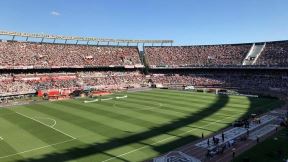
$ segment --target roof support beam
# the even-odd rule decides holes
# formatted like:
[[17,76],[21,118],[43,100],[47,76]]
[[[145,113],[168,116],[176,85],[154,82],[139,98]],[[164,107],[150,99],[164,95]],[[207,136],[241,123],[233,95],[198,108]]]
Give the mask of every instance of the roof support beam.
[[173,41],[174,40],[138,40],[120,39],[110,39],[104,38],[88,37],[70,36],[55,35],[39,34],[28,33],[16,32],[0,31],[0,35],[1,35],[13,36],[13,41],[16,36],[18,37],[22,37],[41,38],[47,39],[66,40],[71,40],[82,41],[86,41],[105,42],[110,42],[115,43],[119,42],[124,43],[171,43],[172,45]]

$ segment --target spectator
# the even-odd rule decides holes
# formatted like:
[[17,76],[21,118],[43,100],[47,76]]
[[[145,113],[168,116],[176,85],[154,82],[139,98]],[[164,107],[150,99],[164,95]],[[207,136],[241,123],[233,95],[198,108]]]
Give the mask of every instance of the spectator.
[[154,67],[155,66],[168,66],[172,67],[189,66],[196,66],[225,65],[242,65],[242,62],[245,58],[253,44],[243,44],[241,45],[221,45],[199,46],[182,46],[166,47],[168,46],[162,47],[145,47],[145,51],[146,57],[150,66]]
[[9,67],[14,67],[31,66],[39,68],[44,67],[73,67],[96,66],[115,66],[134,65],[141,64],[141,63],[137,47],[98,46],[77,45],[63,44],[36,43],[20,42],[13,42],[0,42],[0,66]]

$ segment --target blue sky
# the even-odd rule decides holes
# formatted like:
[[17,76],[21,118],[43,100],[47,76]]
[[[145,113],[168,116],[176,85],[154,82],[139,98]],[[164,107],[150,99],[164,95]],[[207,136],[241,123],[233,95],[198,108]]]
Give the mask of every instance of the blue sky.
[[176,44],[190,45],[197,44],[209,44],[232,43],[261,41],[276,40],[288,40],[288,0],[80,0],[2,0],[0,4],[0,30],[37,33],[83,36],[91,36],[107,38],[132,39],[172,39],[176,41]]

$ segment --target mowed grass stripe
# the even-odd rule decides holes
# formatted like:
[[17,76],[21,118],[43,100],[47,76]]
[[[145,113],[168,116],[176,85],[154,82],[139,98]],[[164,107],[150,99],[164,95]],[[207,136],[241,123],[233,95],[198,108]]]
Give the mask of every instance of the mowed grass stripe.
[[[151,127],[155,125],[156,124],[145,120],[143,120],[137,119],[132,116],[124,115],[113,112],[105,111],[104,109],[108,109],[115,109],[110,107],[105,107],[103,104],[101,105],[93,103],[94,104],[85,104],[77,102],[66,102],[64,103],[58,103],[56,104],[63,105],[64,105],[70,109],[72,109],[76,111],[83,111],[96,115],[100,115],[104,116],[109,119],[106,120],[118,120],[122,122],[124,122],[130,125],[131,124],[135,125],[140,128],[144,128]],[[103,109],[99,109],[98,107],[101,106],[105,108]]]
[[[116,124],[117,122],[118,124],[120,119],[116,118],[116,119],[111,118],[110,121],[110,122],[114,123],[112,122],[116,120]],[[177,130],[178,135],[179,134],[184,132],[180,130]],[[163,123],[167,122],[165,123],[170,122],[173,120],[168,120],[160,124],[165,124]],[[141,131],[149,130],[146,126],[146,129],[144,129]],[[81,111],[79,109],[76,111]],[[158,115],[157,118],[160,118]],[[129,131],[133,131],[135,130],[131,130]],[[71,106],[73,106],[72,104]],[[126,128],[128,128],[127,126]],[[131,129],[130,127],[129,129]],[[90,107],[90,109],[91,109],[91,108]],[[159,126],[159,123],[158,124]],[[154,125],[155,127],[155,124]],[[138,129],[138,131],[139,131],[139,130]],[[164,132],[163,131],[163,133],[164,133]]]
[[68,112],[74,115],[79,115],[87,119],[96,121],[108,126],[109,127],[122,131],[135,132],[142,131],[147,129],[147,127],[138,125],[130,122],[126,122],[120,119],[115,115],[115,117],[110,117],[103,114],[96,113],[92,113],[93,108],[90,108],[90,111],[86,109],[87,110],[83,109],[84,105],[82,107],[78,107],[76,104],[72,103],[73,104],[69,103],[67,106],[67,103],[63,103],[65,104],[64,106],[62,102],[60,105],[62,106],[62,111],[70,111]]
[[[144,115],[142,111],[135,111],[133,107],[128,108],[130,103],[122,103],[125,104],[126,108],[119,108],[115,107],[110,108],[117,102],[117,103],[121,101],[116,100],[118,101],[106,102],[102,102],[92,103],[84,106],[88,108],[86,109],[90,109],[86,111],[93,111],[94,113],[101,113],[104,111],[106,115],[106,113],[110,114],[111,117],[117,117],[117,115],[120,115],[120,119],[122,120],[122,116],[127,122],[134,122],[134,120],[136,121],[135,124],[143,125],[147,127],[147,128],[152,127],[153,127],[158,124],[163,124],[168,121],[170,121],[170,120],[159,118],[159,116],[151,115],[154,113],[152,112],[145,114]],[[107,108],[103,106],[107,106],[109,108]],[[74,103],[75,101],[77,105],[77,103],[75,100]]]
[[144,91],[141,93],[135,93],[138,94],[159,94],[157,95],[162,94],[164,94],[176,96],[189,97],[193,96],[202,97],[213,97],[216,95],[214,94],[208,93],[192,92],[179,91],[175,90],[166,90],[156,89],[149,92],[150,91]]
[[[130,100],[123,100],[120,102],[126,102],[126,105],[122,107],[126,107],[125,106],[130,108],[131,109],[135,111],[134,109],[137,109],[137,111],[141,112],[146,114],[151,114],[151,113],[155,115],[163,114],[165,113],[165,115],[164,117],[170,120],[175,120],[179,118],[193,114],[196,114],[194,113],[182,113],[171,111],[171,109],[167,110],[165,105],[164,105],[161,107],[149,110],[139,110],[137,108],[129,106],[130,103]],[[215,116],[220,116],[218,117],[223,118],[223,116],[231,116],[228,114],[229,115],[225,114],[222,114],[220,113]],[[139,103],[143,102],[144,101],[139,101]],[[156,111],[159,114],[155,114]],[[116,101],[114,102],[118,102],[120,101]],[[175,107],[178,105],[173,106]],[[126,106],[127,104],[128,106]],[[162,116],[164,115],[160,115]]]
[[[221,112],[224,112],[226,114],[236,113],[240,112],[238,113],[244,113],[248,111],[246,110],[250,107],[250,103],[249,100],[248,101],[246,97],[246,103],[249,102],[249,104],[243,104],[243,101],[240,102],[242,103],[237,105],[241,105],[242,110],[240,111],[238,110],[240,107],[241,106],[235,107],[235,99],[237,97],[239,96],[237,96],[235,97],[234,96],[234,101],[230,101],[226,106],[221,109]],[[250,101],[251,99],[254,105],[258,104],[262,105],[261,99],[258,99],[250,98]],[[149,100],[158,101],[159,101],[159,98],[153,97],[154,98],[149,98]],[[265,101],[270,102],[274,102],[278,100],[272,100],[268,99]],[[170,105],[174,103],[177,103],[175,102],[172,103],[168,105]],[[194,101],[193,104],[190,105],[195,105]],[[174,106],[174,108],[177,108],[177,106]],[[234,107],[233,107],[229,105],[233,105]],[[242,95],[241,98],[243,98]],[[236,102],[239,103],[239,102],[240,101]],[[168,104],[164,105],[167,107],[166,105]],[[136,96],[131,96],[134,97]],[[148,95],[147,97],[149,97]],[[183,111],[182,109],[181,111]]]
[[[55,116],[55,117],[65,121],[69,121],[70,123],[81,127],[98,134],[112,138],[114,138],[116,135],[121,136],[125,135],[126,133],[122,130],[108,126],[106,122],[108,121],[99,122],[93,121],[95,120],[88,119],[78,114],[79,115],[75,115],[67,110],[66,111],[62,109],[65,106],[58,105],[58,107],[56,107],[51,104],[49,106],[43,105],[41,105],[41,108],[35,108],[34,110],[38,111],[44,114],[50,115],[51,116]],[[39,106],[37,105],[32,105],[32,107],[36,106]]]
[[[175,147],[179,147],[179,145],[170,145],[169,141],[170,142],[181,140],[185,137],[188,136],[189,136],[189,140],[184,143],[186,144],[193,141],[201,136],[201,135],[203,131],[205,135],[209,135],[220,130],[221,129],[227,126],[228,125],[222,125],[222,127],[220,123],[220,126],[214,122],[208,124],[206,123],[202,125],[202,124],[196,127],[191,126],[190,128],[194,131],[189,130],[191,131],[191,132],[183,134],[179,136],[173,138],[173,140],[168,140],[164,142],[160,142],[152,146],[162,147],[161,146],[169,145],[170,149],[175,149]],[[126,154],[128,155],[122,156],[125,157],[127,159],[129,159],[134,155],[130,154]],[[223,121],[225,121],[229,118],[224,118]],[[196,123],[200,124],[198,123],[203,121],[202,120]],[[199,128],[199,127],[203,127],[204,128]],[[136,156],[135,153],[134,156]],[[145,149],[141,150],[142,151]],[[162,151],[161,153],[163,153]]]
[[[203,103],[207,103],[207,98],[202,100],[202,99],[193,98],[189,99],[186,103],[182,98],[182,101],[176,100],[175,101],[175,97],[165,96],[149,96],[152,97],[148,99],[155,101],[162,99],[167,101],[166,102],[172,105],[174,104],[175,106],[177,103],[178,107],[179,105],[185,107],[194,107],[200,106],[198,107],[203,106]],[[242,105],[240,106],[235,107],[235,110],[240,108],[249,107],[249,103],[248,103],[244,105],[241,100]],[[233,107],[228,104],[230,103],[234,103],[236,102],[235,98],[233,102],[233,100],[230,101],[229,102],[224,108],[227,107]],[[246,102],[250,102],[249,101],[246,97]],[[146,97],[150,97],[148,96],[146,95]],[[140,99],[142,97],[141,95]],[[210,101],[211,102],[209,99],[208,102]],[[239,102],[240,104],[240,101],[238,101]],[[133,97],[135,97],[134,95]],[[230,98],[228,99],[230,100]],[[190,110],[191,112],[191,109]]]
[[[241,111],[238,110],[234,107],[230,107],[232,106],[227,105],[227,107],[223,108],[221,111],[221,112],[229,114],[234,113],[240,113],[247,112],[247,110],[249,110],[251,108],[250,105],[247,105],[247,108],[242,108]],[[265,106],[263,107],[268,107],[270,106],[266,104],[275,103],[275,100],[274,102],[272,101],[262,101],[264,102],[253,103],[253,108],[254,110],[258,109],[257,110],[262,107]]]
[[[129,99],[129,97],[134,98],[136,98],[140,100],[144,97],[145,98],[149,101],[157,102],[161,102],[165,104],[165,108],[166,107],[171,110],[179,112],[184,113],[198,112],[212,104],[213,104],[213,101],[210,100],[210,101],[206,99],[207,100],[201,100],[203,101],[201,105],[201,101],[196,99],[191,99],[183,101],[179,101],[172,98],[174,97],[168,97],[170,98],[158,96],[153,96],[145,95],[146,96],[138,95],[137,96],[133,95],[134,96],[128,96]],[[214,98],[213,100],[215,100]],[[198,102],[200,103],[197,103]]]
[[114,101],[109,101],[109,104],[114,105],[113,109],[119,109],[121,111],[128,111],[133,113],[131,114],[137,114],[143,116],[147,119],[142,119],[145,120],[150,121],[156,123],[162,123],[169,122],[171,118],[171,116],[167,117],[167,115],[159,113],[154,113],[150,111],[149,112],[151,113],[145,113],[144,114],[145,110],[139,110],[140,107],[145,107],[145,105],[137,105],[128,102],[122,101],[116,101],[117,102],[115,105],[113,104],[116,102]]
[[[227,106],[235,107],[235,108],[239,107],[239,108],[243,106],[241,105],[246,105],[251,103],[252,101],[254,105],[260,103],[260,104],[264,102],[278,102],[279,100],[272,99],[268,98],[257,98],[251,97],[250,96],[248,101],[247,98],[249,97],[242,96],[237,96],[229,95],[230,101],[232,101],[228,103]],[[206,99],[207,95],[212,95],[212,96],[216,94],[210,94],[194,92],[186,92],[188,93],[182,92],[183,95],[196,94],[200,96],[204,96]],[[177,93],[181,93],[180,91],[174,90],[166,90],[168,91],[164,90],[154,90],[161,93]]]
[[[159,129],[163,131],[164,132],[173,132],[173,131],[178,129],[179,128],[184,127],[191,124],[192,123],[200,120],[201,118],[200,116],[200,118],[196,116],[194,118],[193,114],[192,116],[190,116],[178,119],[178,120],[173,121],[169,124],[162,127],[155,128],[154,130],[159,130]],[[223,99],[219,98],[217,103],[214,103],[213,106],[216,109],[213,111],[215,111],[225,105],[225,104],[228,100]],[[206,111],[204,110],[199,113],[206,113]],[[213,113],[214,112],[209,112],[209,113]],[[224,102],[221,102],[222,101]]]
[[24,158],[20,155],[16,155],[10,158],[5,160],[5,158],[2,158],[8,155],[11,155],[17,153],[17,151],[11,146],[6,142],[5,143],[5,139],[3,140],[1,140],[0,143],[0,160],[1,162],[4,161],[16,161]]
[[[173,136],[166,138],[163,139],[156,142],[157,143],[155,143],[151,145],[156,146],[162,145],[168,142],[173,141],[179,138],[179,137],[183,137],[185,134],[189,134],[191,132],[193,131],[191,130],[195,131],[194,129],[190,130],[188,131],[190,132],[184,132],[186,133],[179,135],[181,136]],[[132,151],[128,154],[124,153],[123,155],[120,155],[120,157],[124,158],[124,156],[126,159],[130,159],[131,158],[126,158],[127,157],[129,156],[130,157],[134,155],[132,154],[136,155],[134,153],[136,152]],[[137,152],[141,150],[142,151],[148,148],[145,145],[143,148],[139,148],[138,147]],[[214,123],[210,123],[209,125],[205,125],[205,127],[211,126],[216,124]],[[175,148],[175,144],[174,147],[172,145],[173,150]],[[113,158],[111,159],[109,159],[109,161],[115,159]],[[213,126],[214,128],[216,127],[214,126]],[[192,138],[191,141],[193,141]],[[154,148],[156,147],[152,147]]]
[[[71,106],[72,109],[78,109],[79,111],[79,107],[82,107],[80,108],[83,112],[84,111],[95,114],[100,114],[109,118],[114,119],[120,120],[128,123],[132,123],[135,125],[145,128],[147,128],[155,126],[156,123],[152,122],[151,122],[148,120],[143,120],[138,118],[134,118],[133,116],[134,115],[130,113],[127,115],[121,114],[115,111],[115,109],[111,103],[103,102],[87,104],[80,103],[79,101],[73,101],[75,102],[71,102],[63,103],[67,106]],[[72,105],[75,105],[80,106],[77,108]],[[113,111],[108,111],[108,110],[112,110]]]
[[[218,95],[216,95],[212,98],[208,99],[210,98],[195,97],[185,98],[186,97],[177,96],[161,95],[161,96],[153,94],[149,95],[145,94],[139,94],[139,96],[144,97],[142,96],[153,97],[156,99],[160,99],[159,98],[165,99],[172,102],[173,103],[177,103],[178,105],[188,106],[189,106],[189,104],[187,105],[187,101],[189,103],[189,102],[193,104],[194,105],[204,105],[202,104],[207,102],[209,103],[214,101],[209,99],[216,99]],[[238,108],[243,108],[241,107],[249,105],[249,100],[247,100],[247,97],[243,98],[244,97],[239,98],[239,100],[234,98],[235,99],[230,99],[230,95],[229,98],[230,102],[226,104],[228,105],[227,106]]]
[[[158,118],[167,119],[169,120],[179,118],[179,115],[177,115],[177,113],[170,112],[160,111],[159,110],[160,105],[155,105],[147,103],[140,101],[139,102],[134,100],[128,99],[130,100],[126,99],[128,100],[115,101],[115,106],[118,108],[126,109],[130,109],[130,110],[144,114],[149,114]],[[180,115],[180,116],[184,116],[182,115],[184,114]]]
[[[82,142],[87,142],[86,137],[92,136],[93,137],[97,138],[97,140],[105,140],[108,138],[105,136],[103,136],[96,134],[95,133],[81,127],[71,124],[70,121],[65,121],[55,117],[56,116],[52,116],[45,114],[44,114],[38,111],[34,110],[34,108],[31,109],[26,107],[20,107],[22,106],[15,108],[12,109],[15,111],[17,110],[17,112],[28,114],[32,117],[47,117],[51,119],[53,119],[58,123],[53,127],[75,137],[79,140],[84,141]],[[41,107],[37,107],[36,109],[40,108]],[[80,139],[78,138],[79,136],[80,138]]]
[[[6,155],[1,154],[1,153],[5,153],[6,150],[2,152],[0,150],[1,157],[3,157],[3,158],[9,155],[13,155],[19,152],[23,152],[24,151],[29,150],[43,146],[47,145],[48,144],[39,139],[35,137],[25,130],[22,129],[17,126],[17,123],[11,123],[8,121],[2,118],[0,118],[0,131],[1,129],[0,135],[2,138],[2,140],[0,140],[0,146],[2,142],[5,142],[11,146],[15,152],[9,152],[9,154],[4,154]],[[13,114],[6,114],[10,116],[12,115],[15,115],[15,113]],[[11,150],[12,149],[6,148],[9,150]],[[50,150],[54,150],[53,148]],[[27,156],[22,156],[25,157]]]
[[174,128],[174,127],[173,126],[173,128]]
[[164,99],[168,101],[174,102],[181,106],[190,106],[182,103],[191,102],[201,104],[201,103],[203,104],[204,103],[200,101],[202,101],[210,103],[216,101],[217,97],[216,95],[212,96],[209,96],[205,97],[200,95],[199,96],[195,95],[187,96],[174,95],[162,93],[158,94],[152,93],[151,94],[147,93],[142,93],[138,94],[134,94],[133,96],[145,97],[146,96],[152,98],[150,97],[154,97],[156,99]]
[[[191,114],[185,113],[187,114],[184,114],[182,112],[181,117],[186,116]],[[163,106],[164,107],[158,110],[161,111],[165,111],[165,107]],[[149,112],[147,113],[152,113],[156,110],[157,110],[159,109],[152,109],[154,110],[149,110],[153,112]],[[127,103],[131,102],[128,100],[127,100],[126,99]],[[222,116],[219,117],[222,118],[223,118],[223,114]],[[178,115],[178,118],[174,118],[174,119],[178,119],[179,117]],[[140,101],[138,102],[142,102],[144,101]],[[175,113],[173,112],[170,113],[174,113],[175,116]],[[117,100],[116,102],[118,102]],[[133,99],[134,101],[134,98]],[[131,99],[130,98],[130,100],[131,100]],[[144,112],[145,112],[145,111],[144,110]],[[218,120],[218,119],[217,118],[217,120]]]
[[[216,98],[218,97],[216,96],[227,96],[225,95],[221,95],[206,93],[193,92],[191,93],[184,93],[178,92],[178,95],[177,93],[173,93],[162,91],[158,91],[156,90],[155,92],[151,93],[152,96],[156,95],[165,96],[165,95],[169,96],[173,96],[178,99],[180,100],[190,98],[188,99],[193,99],[195,98],[205,100]],[[239,101],[241,103],[249,104],[249,103],[246,96],[233,96],[229,95],[229,98],[232,102],[235,98],[235,101]],[[148,93],[139,93],[142,95],[146,95]]]
[[[152,113],[146,114],[144,114],[141,112],[134,111],[133,109],[117,108],[113,108],[113,103],[114,105],[115,101],[106,101],[104,102],[100,102],[88,104],[86,105],[88,106],[95,109],[100,109],[109,112],[123,115],[129,117],[127,118],[131,117],[132,119],[134,118],[137,120],[149,122],[154,124],[153,126],[157,125],[162,123],[162,124],[168,120],[166,119],[160,119],[156,116],[153,116]],[[100,105],[111,106],[107,108]],[[116,102],[118,102],[117,100]]]
[[[244,96],[234,96],[229,95],[230,102],[226,105],[232,104],[236,107],[242,107],[240,106],[244,104],[246,105],[250,103],[250,100],[253,100],[253,102],[262,101],[260,100],[265,100],[265,99],[253,98],[249,98],[251,99],[247,100],[248,97]],[[210,94],[194,92],[192,93],[182,93],[185,94],[190,98],[193,97],[193,98],[195,97],[199,99],[200,98],[206,100],[210,98],[208,97],[219,96],[215,94]],[[163,94],[175,94],[173,93],[172,93],[160,91],[160,94],[159,91],[155,91],[157,92],[155,93],[150,94],[153,95],[158,94],[156,95]],[[177,95],[176,94],[175,98],[179,98],[179,100],[185,98],[181,93],[181,96]],[[143,94],[145,94],[144,92]],[[269,98],[268,100],[270,100]]]
[[[198,110],[202,108],[204,108],[209,106],[214,102],[210,103],[212,102],[208,100],[208,103],[206,98],[206,100],[193,99],[189,101],[181,101],[181,102],[174,99],[173,101],[173,98],[169,99],[161,99],[154,97],[152,97],[148,99],[152,101],[161,101],[166,102],[165,106],[170,106],[170,108],[172,108],[177,109],[181,104],[181,108],[180,111],[188,113],[192,111]],[[242,105],[241,108],[246,108],[250,105],[246,104],[248,105]],[[227,103],[223,109],[229,106]],[[237,109],[240,107],[234,107],[233,108]],[[182,106],[186,106],[184,108],[184,110]],[[230,98],[229,103],[234,101],[230,101]]]
[[173,96],[175,97],[175,99],[184,100],[196,98],[199,99],[212,99],[210,100],[217,98],[217,95],[213,94],[206,95],[199,93],[173,93],[165,92],[153,91],[150,93],[145,92],[141,93],[137,93],[133,95],[139,96],[137,95],[143,95],[143,96],[147,95],[152,96],[159,96],[163,97],[168,96],[166,97]]
[[[203,98],[198,96],[191,98],[191,93],[190,96],[187,98],[180,96],[175,96],[171,97],[171,96],[164,93],[161,93],[161,95],[155,95],[155,92],[149,94],[146,93],[136,94],[136,96],[139,95],[138,98],[143,98],[143,97],[150,101],[161,102],[165,102],[167,107],[168,103],[170,107],[170,105],[175,105],[174,108],[176,108],[180,107],[182,109],[178,109],[181,110],[179,111],[185,113],[189,113],[194,110],[194,112],[196,108],[198,112],[199,108],[201,110],[200,106],[203,106],[203,103],[207,103],[207,97]],[[208,102],[207,106],[211,105],[214,102],[210,100],[208,100]],[[215,95],[211,97],[213,97],[213,100],[216,100],[217,96]],[[128,98],[130,97],[135,98],[135,95],[129,95]],[[166,96],[160,96],[164,94]],[[200,105],[199,106],[199,107],[196,106]],[[159,99],[162,98],[161,100]],[[182,110],[185,109],[184,111]],[[184,106],[183,104],[184,102]],[[204,106],[203,108],[205,108]],[[192,106],[194,107],[191,107]],[[185,111],[186,110],[188,111]]]
[[[142,161],[148,158],[173,149],[178,146],[175,142],[180,145],[190,142],[200,137],[203,131],[206,135],[226,127],[228,123],[246,114],[246,110],[250,112],[256,106],[258,110],[264,105],[255,103],[259,101],[244,97],[231,97],[219,96],[211,94],[198,94],[192,95],[186,92],[165,90],[154,90],[156,91],[129,93],[122,93],[128,95],[127,99],[84,104],[81,100],[76,100],[51,103],[45,103],[46,108],[40,104],[32,108],[31,111],[49,116],[58,121],[69,123],[65,129],[76,129],[80,127],[96,135],[102,131],[101,136],[107,136],[107,140],[98,139],[97,136],[90,135],[90,141],[94,141],[86,145],[77,141],[71,144],[70,149],[68,142],[65,146],[59,145],[57,149],[58,153],[52,152],[49,155],[41,157],[39,161],[67,161],[75,160],[80,161],[101,161],[138,149],[140,150],[112,160],[110,161]],[[158,108],[154,108],[150,110],[135,110],[135,107],[155,107],[156,102],[165,104]],[[120,103],[124,106],[128,104],[127,108],[113,108],[114,103]],[[110,123],[120,127],[120,132],[115,131],[109,127]],[[104,125],[102,129],[89,128],[96,127],[99,123]],[[122,131],[130,123],[133,128],[129,128]],[[106,122],[110,122],[108,125],[108,131],[102,132],[107,127]],[[23,108],[23,114],[26,114],[26,108]],[[273,102],[270,106],[278,104]],[[161,141],[167,138],[169,140]],[[130,117],[132,119],[125,119]]]
[[[60,108],[60,105],[56,108],[50,104],[51,107],[42,106],[42,108],[37,110],[50,115],[54,115],[58,118],[62,118],[62,120],[65,120],[65,116],[69,118],[71,123],[77,125],[82,126],[82,128],[84,128],[94,132],[94,133],[102,135],[111,138],[126,138],[124,137],[128,135],[133,133],[128,129],[132,129],[131,128],[123,126],[123,124],[124,123],[119,123],[119,120],[116,120],[112,121],[112,119],[107,121],[103,120],[102,122],[98,122],[87,118],[87,114],[91,116],[91,113],[87,113],[83,114],[78,108],[77,112],[74,112],[75,114],[72,113],[73,110],[69,109],[69,108],[65,110],[65,105]],[[125,128],[126,130],[117,129],[116,126],[120,126]],[[116,123],[112,125],[115,127],[113,127],[107,126],[107,123]],[[75,120],[71,121],[70,117],[71,118],[77,119],[77,121]],[[65,114],[66,115],[61,115],[61,114]],[[122,125],[118,125],[121,124],[122,124]]]
[[[186,91],[170,90],[166,90],[156,89],[158,90],[153,90],[153,93],[151,94],[172,94],[178,96],[180,95],[184,97],[185,96],[194,96],[206,98],[209,97],[218,96],[217,94],[211,93],[195,92]],[[231,100],[235,99],[240,100],[238,99],[242,100],[240,99],[246,100],[246,96],[229,95],[229,97]],[[253,99],[257,99],[259,98],[255,98]]]
[[[15,143],[11,143],[11,141],[14,142],[14,137],[9,135],[12,133],[14,133],[11,135],[17,136],[19,135],[17,131],[13,131],[13,129],[17,129],[17,123],[11,123],[2,118],[2,116],[8,116],[16,114],[14,113],[8,112],[3,109],[1,109],[0,112],[1,117],[0,120],[0,138],[1,136],[0,143],[0,161],[4,161],[3,160],[1,157],[17,153],[17,150],[12,145]],[[14,160],[23,158],[24,157],[18,156],[16,156]],[[15,141],[17,140],[16,138]],[[21,142],[20,140],[19,142]]]
[[[135,118],[136,122],[136,123],[140,122],[144,121],[143,122],[148,124],[149,127],[149,123],[153,124],[154,126],[158,124],[156,123],[163,122],[163,120],[161,120],[158,118],[154,116],[151,116],[151,114],[147,115],[140,112],[136,112],[136,111],[130,109],[114,108],[113,109],[114,101],[104,101],[102,102],[87,104],[91,109],[96,109],[95,112],[98,110],[105,111],[106,111],[113,114],[114,112],[116,115],[119,114],[121,116],[133,119]],[[107,106],[107,108],[103,106],[103,105]]]
[[216,120],[220,119],[218,115],[220,114],[220,115],[224,114],[231,115],[239,114],[238,117],[239,118],[234,117],[237,118],[234,120],[238,120],[236,119],[240,118],[247,116],[256,111],[260,109],[265,108],[274,107],[272,106],[276,103],[275,102],[271,102],[265,103],[264,101],[264,105],[262,104],[255,104],[255,106],[253,106],[253,108],[249,106],[249,108],[248,106],[245,112],[238,112],[233,111],[234,108],[229,107],[225,107],[225,109],[222,109],[218,112],[209,117],[210,120]]
[[[252,113],[256,112],[260,110],[265,109],[265,110],[270,109],[274,107],[274,108],[282,104],[277,100],[273,100],[270,102],[268,102],[272,100],[263,100],[265,101],[262,103],[257,102],[254,107],[249,107],[249,109],[245,112],[247,113],[237,113],[239,114],[233,118],[229,118],[224,120],[227,121],[227,125],[229,122],[230,124],[235,121],[239,119],[244,118],[248,116]],[[218,113],[218,112],[212,115],[207,118],[212,122],[219,119],[222,119],[217,117]],[[236,113],[230,112],[224,112],[226,113],[235,115]],[[222,113],[225,110],[221,110]],[[225,128],[224,126],[223,128]],[[254,106],[254,103],[253,104]]]
[[[145,97],[143,96],[139,97],[135,97],[135,94],[134,93],[128,94],[130,96],[126,99],[120,100],[115,102],[117,106],[117,107],[128,108],[132,108],[137,107],[135,108],[138,112],[138,110],[143,111],[151,111],[156,112],[155,115],[162,115],[156,113],[165,113],[169,116],[166,117],[171,118],[171,117],[173,118],[176,114],[177,116],[177,111],[174,111],[174,109],[173,109],[173,113],[169,113],[169,111],[166,113],[167,112],[163,112],[163,108],[161,111],[157,109],[161,109],[163,103],[166,103],[167,100],[159,101],[152,101],[151,103],[151,98],[153,98],[154,97],[149,98],[145,96]],[[133,103],[133,105],[130,104],[131,106],[125,104],[124,106],[120,106],[121,102]],[[184,111],[178,111],[181,113],[189,113],[188,111],[182,112]],[[173,116],[170,115],[173,114]],[[167,110],[166,108],[165,110]],[[142,106],[143,105],[145,106]],[[153,109],[154,108],[156,109]]]
[[[135,100],[136,104],[138,101],[147,104],[152,107],[156,103],[160,103],[163,105],[160,107],[165,107],[165,109],[172,110],[174,114],[176,112],[187,114],[188,113],[195,112],[195,109],[197,109],[197,111],[200,111],[205,108],[206,108],[205,105],[206,103],[207,107],[213,103],[213,101],[207,102],[207,98],[206,100],[198,99],[193,98],[193,99],[182,100],[181,102],[173,97],[163,96],[153,96],[152,94],[150,95],[144,95],[146,96],[138,95],[129,95],[128,100]],[[198,106],[196,102],[200,102],[203,103],[196,108],[196,106]],[[194,107],[190,107],[193,106],[194,104]]]
[[[104,136],[110,137],[111,139],[116,138],[125,138],[126,135],[128,135],[130,134],[126,132],[128,131],[124,131],[112,128],[105,125],[104,127],[102,124],[102,123],[97,123],[93,121],[88,121],[90,122],[85,121],[88,119],[85,119],[79,116],[77,117],[71,114],[71,113],[67,113],[69,114],[69,116],[74,116],[72,117],[76,119],[81,122],[73,122],[69,121],[73,124],[86,123],[87,123],[84,127],[82,124],[82,128],[85,128],[91,130],[89,131],[93,131],[97,134],[100,134]],[[149,139],[145,139],[144,141],[148,143],[152,143],[155,141],[150,141]],[[125,146],[125,144],[124,143],[120,144],[122,142],[117,141],[121,146]],[[68,114],[66,113],[68,112],[58,113],[56,112],[56,114]],[[44,107],[41,109],[45,109],[45,110],[49,109],[48,107]],[[107,122],[110,122],[108,121],[103,121],[103,123]],[[100,149],[96,149],[100,151],[102,150]],[[49,108],[52,109],[53,106]],[[58,111],[54,109],[53,111],[54,111]],[[59,116],[55,116],[58,118],[59,118]],[[44,113],[47,112],[49,111],[45,111]],[[62,108],[64,108],[63,105]],[[80,111],[79,108],[78,111]],[[99,141],[100,143],[102,142],[100,141]],[[37,110],[39,110],[38,108]],[[139,142],[141,142],[140,140]]]
[[[148,110],[146,111],[153,111],[151,112],[158,111],[164,113],[166,110],[169,114],[170,111],[173,115],[174,116],[178,117],[181,116],[196,113],[202,110],[204,108],[189,108],[191,109],[195,109],[195,111],[181,111],[177,111],[176,107],[180,107],[176,104],[172,105],[173,104],[163,104],[162,106],[154,109]],[[141,102],[141,98],[140,98],[133,96],[128,99],[132,100],[130,99],[132,98],[137,104],[137,102],[142,103],[147,103],[151,102],[151,100],[153,100],[152,102],[165,103],[167,102],[163,100],[161,100],[161,102],[154,100],[151,98],[149,102],[149,100],[144,101],[143,99]],[[239,111],[229,110],[230,111],[229,113],[225,113],[221,116],[226,116],[232,111],[232,112],[241,113],[245,113],[247,111],[248,107],[247,106],[246,111]],[[226,106],[219,110],[222,112],[223,109],[228,107]],[[190,104],[193,105],[193,103]],[[145,111],[144,109],[143,111]],[[127,101],[128,103],[128,100]],[[152,108],[152,105],[151,106]],[[192,112],[194,113],[191,113]]]
[[[16,115],[2,116],[2,118],[11,123],[17,123],[17,126],[22,129],[29,133],[36,138],[46,143],[47,144],[51,144],[67,140],[71,139],[70,137],[60,133],[47,126],[45,126],[42,124],[25,117],[15,113],[15,114]],[[8,111],[12,112],[12,110],[5,110]]]

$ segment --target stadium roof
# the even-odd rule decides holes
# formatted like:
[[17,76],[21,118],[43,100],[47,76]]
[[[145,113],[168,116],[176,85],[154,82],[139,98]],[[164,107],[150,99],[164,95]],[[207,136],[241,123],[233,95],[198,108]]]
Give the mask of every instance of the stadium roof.
[[55,35],[43,34],[28,33],[16,32],[4,31],[0,31],[0,35],[4,35],[16,37],[15,36],[21,37],[34,38],[50,39],[61,40],[68,40],[85,41],[104,42],[123,43],[162,43],[160,44],[167,43],[172,43],[175,41],[171,40],[135,40],[117,39],[110,39],[104,38],[88,37],[70,36]]

